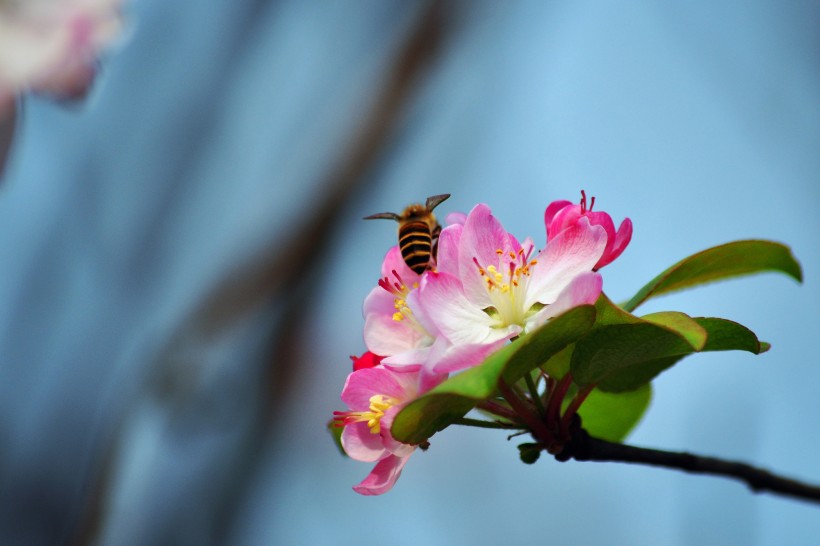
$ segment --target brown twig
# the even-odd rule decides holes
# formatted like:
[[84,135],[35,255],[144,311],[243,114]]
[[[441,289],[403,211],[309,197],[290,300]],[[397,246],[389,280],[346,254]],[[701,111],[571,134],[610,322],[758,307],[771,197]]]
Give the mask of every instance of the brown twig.
[[820,503],[820,487],[778,475],[766,470],[744,463],[696,455],[685,452],[675,452],[632,446],[608,441],[592,437],[580,426],[580,421],[576,420],[572,430],[572,438],[563,451],[555,456],[557,460],[562,461],[573,459],[577,461],[608,462],[619,462],[662,467],[680,470],[691,473],[712,475],[735,479],[745,483],[754,492],[767,492],[811,502]]

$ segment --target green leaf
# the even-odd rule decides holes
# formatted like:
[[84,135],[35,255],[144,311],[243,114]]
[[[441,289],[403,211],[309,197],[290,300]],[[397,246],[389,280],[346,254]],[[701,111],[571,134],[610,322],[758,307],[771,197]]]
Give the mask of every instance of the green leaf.
[[637,389],[618,394],[603,392],[598,389],[592,391],[581,406],[578,412],[582,419],[582,425],[591,436],[614,442],[621,442],[640,420],[651,402],[652,391],[650,383],[645,383]]
[[544,371],[551,377],[555,379],[562,379],[570,370],[570,366],[572,354],[575,345],[570,345],[560,351],[548,360],[542,367]]
[[802,269],[788,247],[779,243],[761,240],[745,240],[732,242],[705,250],[682,260],[661,273],[646,285],[628,302],[623,306],[626,311],[633,311],[642,303],[651,297],[723,279],[766,271],[777,271],[787,274],[802,283]]
[[451,377],[405,407],[395,417],[391,430],[394,437],[401,442],[413,444],[421,443],[456,420],[462,417],[476,405],[494,395],[500,378],[511,384],[587,333],[595,322],[595,310],[593,306],[578,306],[549,321],[545,325],[496,352],[479,365]]
[[740,324],[726,319],[710,317],[699,317],[694,319],[697,323],[707,331],[708,337],[705,347],[701,350],[708,351],[743,350],[756,354],[766,352],[770,347],[768,343],[759,341],[756,335],[751,330]]
[[577,343],[571,359],[571,370],[575,383],[581,387],[595,383],[601,390],[617,391],[624,390],[626,384],[634,388],[647,380],[647,365],[652,378],[662,370],[656,370],[658,361],[664,362],[665,368],[672,364],[668,359],[696,352],[704,346],[707,334],[697,322],[682,313],[673,320],[669,320],[667,324],[659,324],[648,321],[630,324],[615,324],[598,327]]
[[642,316],[641,319],[651,323],[666,327],[677,332],[683,336],[696,351],[702,350],[707,342],[708,335],[706,330],[696,321],[684,313],[668,311],[669,312],[660,312]]
[[596,326],[602,325],[623,324],[631,324],[643,322],[642,320],[614,303],[602,292],[595,304],[596,312]]
[[[659,374],[692,353],[733,350],[741,350],[759,354],[769,349],[770,344],[759,341],[753,332],[741,324],[725,319],[710,317],[687,318],[685,314],[677,332],[687,338],[692,345],[697,338],[694,332],[684,327],[689,321],[695,322],[706,334],[705,344],[702,344],[699,351],[692,351],[638,362],[618,373],[613,373],[598,385],[599,389],[608,392],[619,393],[633,390],[652,380]],[[674,319],[668,324],[672,324],[681,317],[672,317],[675,313],[656,313],[642,318],[656,320],[661,317]]]

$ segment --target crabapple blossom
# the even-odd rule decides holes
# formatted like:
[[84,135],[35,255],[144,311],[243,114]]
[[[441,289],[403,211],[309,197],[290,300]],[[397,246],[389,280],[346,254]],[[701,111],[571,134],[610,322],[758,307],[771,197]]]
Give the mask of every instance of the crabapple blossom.
[[422,350],[431,346],[435,340],[436,335],[433,327],[419,311],[416,301],[418,287],[421,276],[410,269],[403,260],[398,246],[394,246],[386,253],[382,266],[382,275],[377,286],[366,297],[363,308],[365,318],[364,341],[369,351],[386,357],[411,351]]
[[[364,340],[369,351],[383,356],[383,366],[412,372],[423,368],[425,376],[432,370],[438,373],[461,369],[478,364],[504,343],[505,339],[499,339],[496,343],[454,344],[441,334],[436,326],[426,315],[425,309],[418,302],[418,288],[430,271],[426,271],[421,275],[414,272],[405,264],[398,247],[392,247],[386,255],[382,267],[382,276],[377,287],[372,290],[365,300],[363,312],[365,317]],[[452,236],[454,230],[444,238]]]
[[15,96],[26,91],[46,93],[59,98],[69,98],[81,96],[91,84],[95,74],[95,63],[100,52],[120,34],[122,27],[121,5],[124,0],[0,0],[0,118],[5,117],[13,106]]
[[548,206],[545,212],[545,221],[548,241],[558,236],[560,232],[573,225],[582,218],[586,218],[590,224],[601,226],[606,230],[607,238],[606,247],[601,257],[592,269],[597,270],[612,262],[624,251],[631,239],[633,227],[630,218],[624,219],[616,232],[612,218],[608,213],[600,211],[592,211],[595,201],[593,196],[588,209],[585,192],[581,191],[582,197],[580,203],[576,205],[568,201],[555,201]]
[[[439,240],[438,271],[426,273],[420,283],[418,300],[424,314],[441,336],[454,346],[494,345],[531,330],[563,312],[578,305],[594,303],[601,292],[602,280],[592,269],[603,253],[607,243],[607,234],[604,227],[591,224],[587,218],[580,218],[556,235],[541,252],[536,253],[530,239],[521,243],[505,230],[486,205],[480,203],[468,215],[463,225],[455,224],[444,229]],[[433,365],[433,371],[456,371],[454,367],[443,368]]]
[[406,462],[417,446],[401,443],[393,438],[390,429],[394,418],[400,409],[446,377],[442,375],[431,381],[425,381],[418,372],[397,372],[381,366],[355,371],[348,376],[341,397],[351,411],[334,411],[334,422],[336,426],[344,426],[340,441],[346,453],[355,460],[376,463],[369,475],[352,489],[363,495],[380,495],[391,489],[399,477]]

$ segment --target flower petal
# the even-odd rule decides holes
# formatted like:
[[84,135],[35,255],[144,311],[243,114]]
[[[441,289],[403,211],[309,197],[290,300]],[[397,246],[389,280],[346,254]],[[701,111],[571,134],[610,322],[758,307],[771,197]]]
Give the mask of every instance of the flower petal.
[[563,200],[552,201],[545,210],[544,219],[547,232],[547,240],[556,235],[560,230],[556,224],[555,230],[551,225],[557,213],[568,206],[572,206],[572,202]]
[[385,452],[385,448],[383,438],[378,434],[373,434],[365,422],[359,422],[350,424],[345,426],[341,436],[341,442],[346,454],[351,458],[358,461],[367,462],[375,461],[384,456]]
[[443,229],[439,237],[437,250],[436,267],[436,271],[447,273],[458,276],[459,272],[459,242],[463,232],[463,225],[459,224],[454,224]]
[[491,265],[500,267],[499,252],[505,255],[513,249],[509,234],[492,214],[488,205],[480,204],[475,206],[468,216],[464,227],[459,246],[459,277],[464,286],[463,291],[467,299],[475,306],[482,309],[492,305],[486,286],[485,280],[478,268],[486,268]]
[[394,439],[392,435],[391,428],[395,417],[404,406],[405,404],[394,406],[387,410],[381,420],[381,434],[384,448],[393,454],[402,457],[410,456],[417,446],[400,442]]
[[364,337],[365,345],[370,352],[384,356],[390,356],[411,350],[422,344],[424,336],[410,326],[406,320],[395,321],[392,317],[381,314],[371,313],[365,318]]
[[449,373],[465,369],[479,365],[490,355],[506,343],[515,334],[511,333],[505,337],[488,343],[480,344],[467,344],[452,346],[436,359],[432,366],[432,371],[439,373]]
[[380,286],[376,286],[369,292],[364,301],[363,308],[363,316],[366,317],[372,313],[379,314],[385,316],[391,316],[395,311],[394,303],[395,301],[395,296]]
[[[359,370],[349,374],[341,394],[342,401],[346,403],[351,410],[358,411],[369,410],[371,397],[378,394],[395,398],[402,402],[408,398],[408,385],[405,378],[401,377],[403,374],[394,373],[382,367],[377,367]],[[412,392],[413,398],[416,392]]]
[[428,273],[423,280],[419,292],[419,302],[424,308],[426,313],[435,324],[439,332],[453,344],[476,343],[485,343],[491,334],[490,329],[492,323],[490,317],[466,298],[461,283],[457,277],[443,273]]
[[573,279],[557,297],[553,303],[544,307],[528,321],[527,330],[530,331],[550,319],[555,317],[576,306],[595,303],[600,295],[603,281],[599,273],[587,272],[579,275]]
[[361,483],[353,487],[354,491],[363,495],[380,495],[390,490],[400,476],[401,472],[409,457],[399,457],[391,454],[380,460],[373,469]]
[[581,218],[573,225],[560,232],[536,258],[537,264],[531,269],[532,273],[527,290],[525,308],[529,308],[537,302],[544,304],[551,304],[571,281],[581,273],[591,270],[600,257],[606,245],[606,231],[601,226],[592,226],[586,218]]
[[615,260],[619,256],[621,255],[631,240],[633,228],[631,220],[627,217],[619,227],[614,239],[614,242],[609,252],[604,254],[594,268],[599,269]]
[[386,254],[383,261],[381,271],[382,278],[387,277],[391,284],[399,280],[395,275],[397,272],[400,281],[409,288],[419,281],[419,275],[410,269],[405,262],[401,254],[399,246],[397,245],[390,248]]

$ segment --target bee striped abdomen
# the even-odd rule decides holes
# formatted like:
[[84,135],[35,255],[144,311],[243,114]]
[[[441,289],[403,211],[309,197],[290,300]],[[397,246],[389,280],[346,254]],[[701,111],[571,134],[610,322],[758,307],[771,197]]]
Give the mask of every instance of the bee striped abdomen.
[[411,221],[400,226],[399,233],[399,245],[401,254],[405,262],[413,272],[420,274],[426,269],[431,260],[432,246],[432,237],[428,223],[421,221]]

